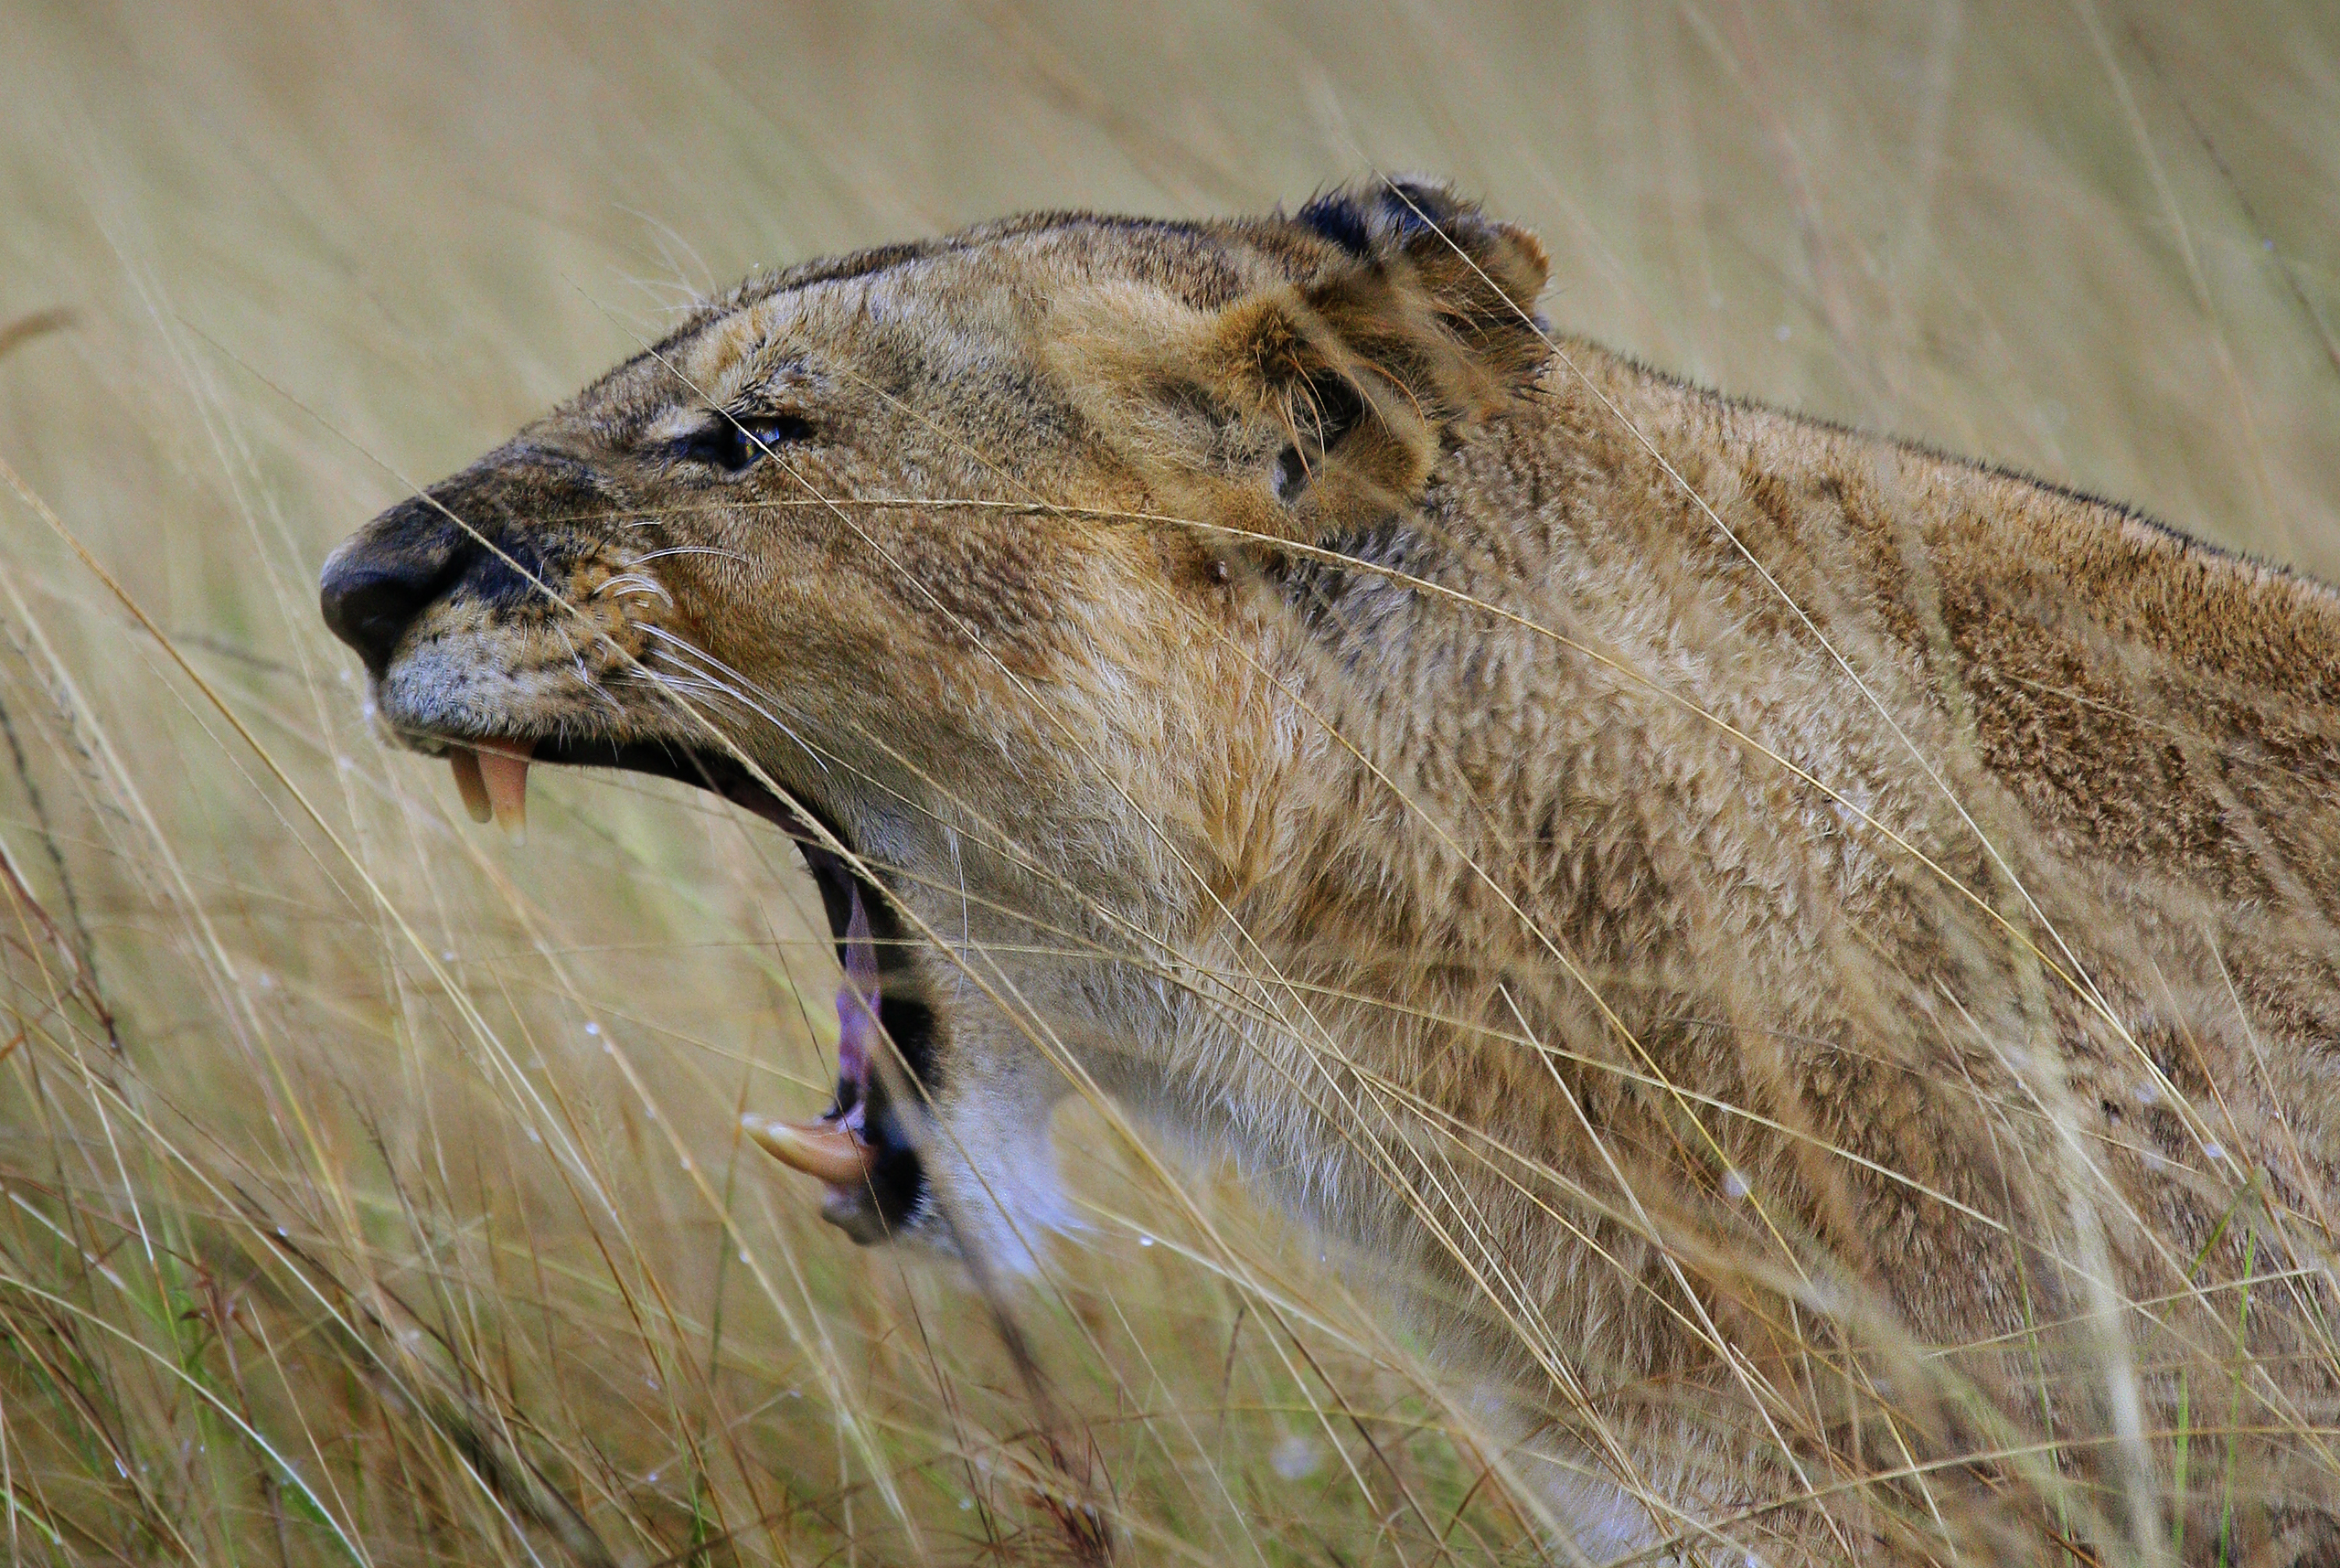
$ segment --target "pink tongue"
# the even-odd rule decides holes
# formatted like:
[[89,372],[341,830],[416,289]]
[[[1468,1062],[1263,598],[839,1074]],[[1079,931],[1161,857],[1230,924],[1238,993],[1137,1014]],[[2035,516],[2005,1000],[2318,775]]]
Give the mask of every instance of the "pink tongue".
[[879,973],[871,930],[859,886],[853,887],[846,940],[845,981],[837,993],[836,1005],[839,1022],[839,1071],[840,1079],[859,1084],[866,1093],[872,1051],[877,1040],[876,1010],[880,1002]]

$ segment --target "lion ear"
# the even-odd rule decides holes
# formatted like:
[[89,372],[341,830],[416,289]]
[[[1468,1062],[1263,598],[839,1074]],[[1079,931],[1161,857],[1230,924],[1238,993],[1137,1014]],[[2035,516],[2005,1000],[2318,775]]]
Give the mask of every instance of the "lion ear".
[[1271,482],[1279,498],[1319,517],[1292,519],[1298,532],[1326,530],[1362,508],[1385,512],[1418,499],[1441,453],[1480,422],[1514,406],[1549,356],[1545,327],[1533,307],[1547,273],[1547,256],[1533,233],[1486,216],[1439,185],[1395,182],[1321,196],[1289,217],[1272,219],[1294,261],[1292,285],[1252,295],[1221,311],[1203,356],[1209,382],[1225,402],[1260,414],[1289,433]]
[[1545,325],[1534,308],[1548,274],[1548,254],[1532,231],[1489,217],[1440,182],[1400,179],[1330,193],[1306,203],[1288,221],[1327,241],[1333,251],[1316,278],[1302,285],[1309,303],[1360,355],[1393,371],[1418,391],[1437,393],[1449,417],[1482,417],[1502,407],[1539,372],[1550,353]]
[[1428,183],[1399,182],[1320,196],[1294,213],[1224,226],[1264,264],[1250,281],[1207,301],[1132,279],[1101,281],[1054,295],[1050,349],[1082,410],[1134,463],[1159,503],[1297,539],[1339,533],[1416,504],[1443,452],[1523,397],[1550,352],[1534,302],[1546,275],[1546,257],[1535,237]]

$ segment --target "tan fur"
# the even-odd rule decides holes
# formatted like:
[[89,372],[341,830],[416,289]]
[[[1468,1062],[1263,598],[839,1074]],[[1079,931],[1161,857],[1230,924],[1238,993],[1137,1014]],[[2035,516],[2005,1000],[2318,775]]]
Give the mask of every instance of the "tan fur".
[[[2339,1548],[2329,1268],[2340,1011],[2340,598],[2320,585],[2205,549],[2093,498],[1691,389],[1533,324],[1545,263],[1533,240],[1428,186],[1328,197],[1309,218],[1178,226],[1050,215],[755,281],[336,557],[327,588],[461,517],[470,554],[399,640],[378,689],[385,716],[411,737],[638,740],[738,752],[832,823],[895,900],[914,945],[899,962],[939,1015],[917,1139],[931,1193],[910,1228],[1012,1264],[1060,1217],[1046,1128],[1074,1074],[1254,1172],[1257,1189],[1380,1260],[1446,1360],[1488,1384],[1575,1549],[1777,1561],[2068,1562],[2188,1559],[2308,1563]],[[751,405],[800,412],[815,429],[733,479],[697,472],[661,443]],[[2196,1435],[2182,1501],[2171,1429],[2183,1407]],[[477,591],[498,570],[558,592]]]

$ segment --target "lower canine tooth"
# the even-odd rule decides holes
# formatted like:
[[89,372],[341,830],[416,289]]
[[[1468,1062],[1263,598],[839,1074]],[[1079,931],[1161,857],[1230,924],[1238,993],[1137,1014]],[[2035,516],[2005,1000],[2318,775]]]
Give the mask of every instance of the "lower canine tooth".
[[466,747],[451,747],[448,754],[455,783],[465,811],[473,821],[485,824],[491,819],[493,809],[478,757]]
[[495,821],[517,841],[525,842],[527,780],[530,743],[502,743],[495,747],[481,747],[476,753],[476,763]]
[[801,1126],[749,1115],[742,1116],[743,1130],[776,1159],[792,1168],[817,1177],[834,1187],[858,1187],[865,1181],[877,1154],[847,1127],[830,1123]]

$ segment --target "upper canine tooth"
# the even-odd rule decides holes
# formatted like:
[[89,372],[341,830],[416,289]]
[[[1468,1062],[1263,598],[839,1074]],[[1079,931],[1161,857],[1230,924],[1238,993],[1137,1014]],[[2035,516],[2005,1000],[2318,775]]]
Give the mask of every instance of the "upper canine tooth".
[[517,842],[525,843],[527,776],[533,742],[496,742],[478,747],[475,763],[497,824]]
[[483,824],[490,820],[493,809],[487,787],[483,779],[479,757],[467,747],[450,746],[448,755],[456,785],[465,811],[473,821]]

